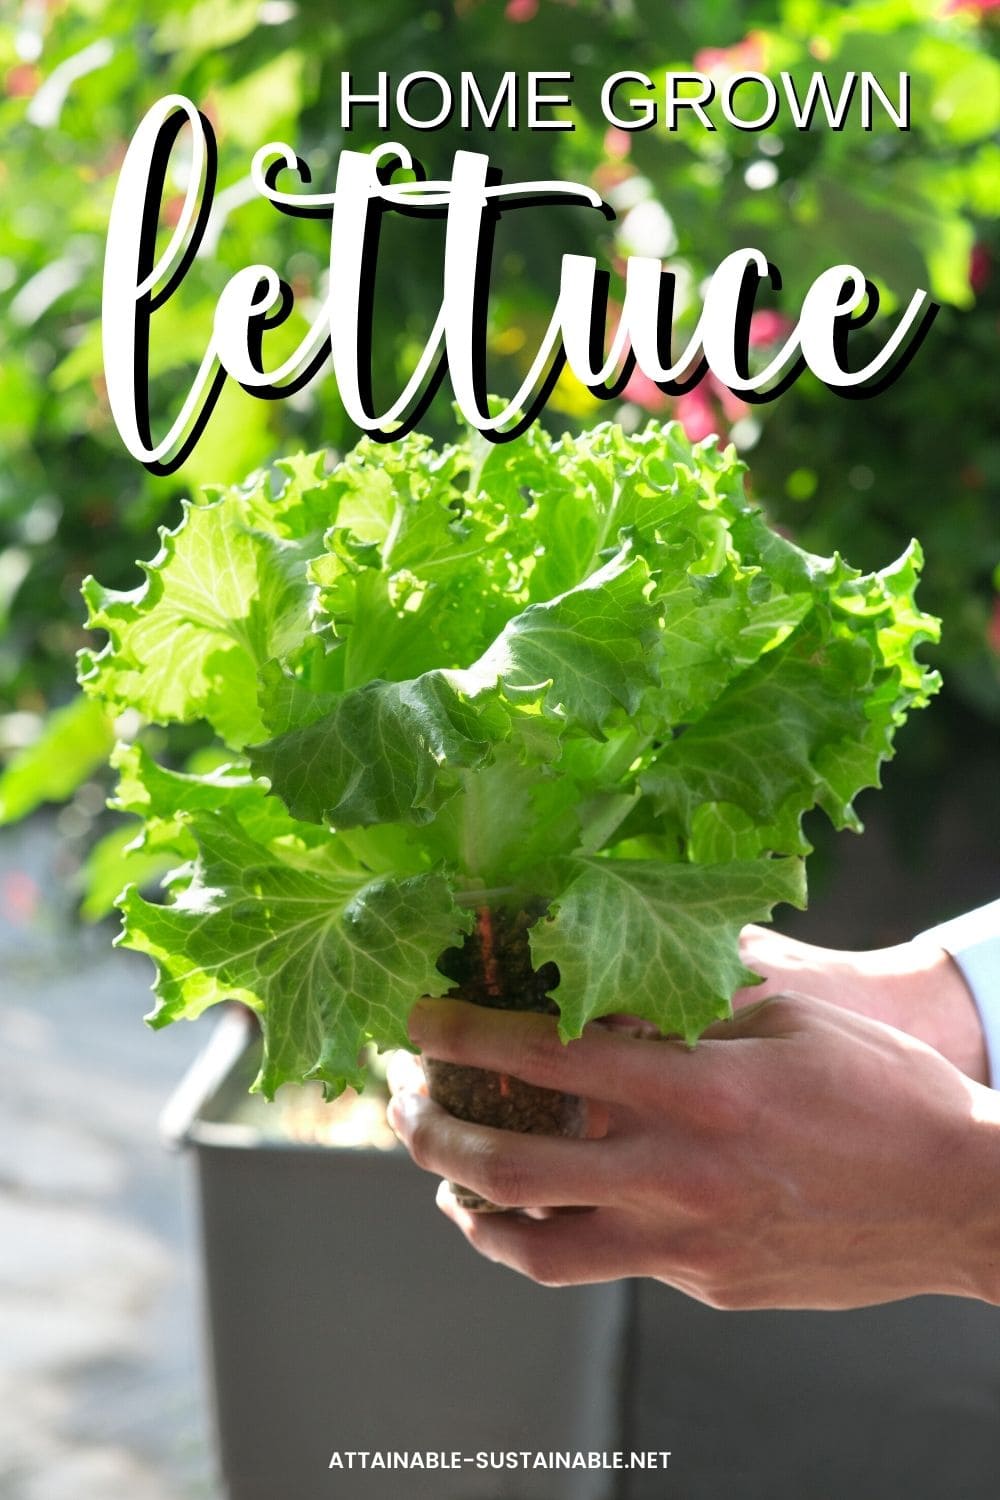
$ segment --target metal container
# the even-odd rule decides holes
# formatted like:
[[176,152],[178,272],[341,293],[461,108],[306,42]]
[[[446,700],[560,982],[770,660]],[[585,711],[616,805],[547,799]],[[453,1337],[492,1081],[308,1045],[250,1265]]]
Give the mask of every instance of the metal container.
[[[207,1308],[221,1464],[230,1500],[668,1500],[945,1500],[996,1500],[1000,1470],[1000,1309],[957,1298],[927,1297],[849,1312],[715,1312],[651,1280],[558,1290],[540,1288],[477,1257],[433,1206],[433,1183],[400,1152],[357,1151],[274,1142],[226,1119],[256,1069],[252,1039],[239,1011],[228,1015],[166,1111],[165,1133],[192,1148],[200,1186]],[[382,1472],[328,1468],[333,1452],[549,1453],[555,1450],[670,1452],[669,1468],[628,1472],[485,1470]]]
[[631,1448],[671,1447],[669,1474],[634,1473],[624,1491],[628,1500],[890,1500],[995,1500],[1000,1492],[1000,1309],[967,1299],[927,1296],[849,1311],[715,1311],[653,1281],[639,1284],[629,1437]]
[[[367,1500],[610,1500],[617,1475],[599,1471],[477,1467],[478,1455],[561,1450],[613,1450],[619,1446],[628,1295],[626,1284],[547,1290],[477,1257],[434,1207],[434,1181],[415,1169],[402,1150],[346,1149],[274,1140],[228,1118],[256,1070],[255,1041],[241,1010],[231,1010],[167,1107],[162,1124],[167,1140],[190,1148],[196,1164],[201,1214],[207,1320],[220,1464],[229,1500]],[[462,1454],[460,1467],[397,1472],[347,1467],[347,1454]],[[345,1467],[329,1467],[336,1453]]]

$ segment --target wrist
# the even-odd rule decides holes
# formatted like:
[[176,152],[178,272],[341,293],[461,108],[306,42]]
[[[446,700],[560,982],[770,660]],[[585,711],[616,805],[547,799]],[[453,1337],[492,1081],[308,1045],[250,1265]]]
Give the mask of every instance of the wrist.
[[988,1059],[983,1030],[973,996],[960,971],[948,953],[933,941],[920,938],[893,947],[850,956],[865,977],[869,994],[868,1014],[926,1042],[977,1084],[989,1083]]
[[952,1135],[950,1159],[945,1161],[942,1179],[957,1189],[957,1199],[951,1205],[954,1248],[951,1283],[943,1288],[952,1294],[975,1298],[1000,1306],[1000,1195],[990,1190],[990,1185],[1000,1182],[1000,1094],[984,1085],[969,1083],[968,1111],[960,1129]]
[[960,974],[973,1000],[982,1032],[986,1056],[986,1081],[1000,1089],[1000,900],[996,900],[918,934],[917,943],[933,943],[948,953],[955,968]]
[[922,936],[907,943],[877,950],[850,952],[807,944],[767,929],[750,926],[742,933],[741,954],[747,967],[764,977],[761,985],[740,992],[736,1004],[748,1004],[787,991],[802,993],[895,1027],[926,1042],[968,1076],[983,1084],[990,1081],[986,1044],[977,1007],[964,977],[947,952],[931,937]]

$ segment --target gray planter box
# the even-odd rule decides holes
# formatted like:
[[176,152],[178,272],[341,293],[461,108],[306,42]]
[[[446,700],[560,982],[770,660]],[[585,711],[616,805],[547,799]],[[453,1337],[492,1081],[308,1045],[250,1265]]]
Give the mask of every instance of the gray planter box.
[[167,1138],[190,1146],[197,1165],[206,1288],[206,1306],[221,1468],[230,1500],[390,1500],[610,1500],[614,1474],[480,1469],[468,1464],[460,1471],[360,1472],[328,1468],[333,1452],[612,1450],[619,1446],[620,1398],[628,1293],[623,1285],[545,1290],[477,1257],[435,1208],[433,1181],[414,1168],[403,1152],[329,1148],[268,1140],[225,1117],[254,1072],[253,1043],[240,1012],[230,1011],[164,1113]]
[[996,1500],[1000,1492],[1000,1309],[964,1299],[925,1297],[847,1312],[717,1312],[651,1281],[639,1284],[628,1446],[642,1448],[671,1447],[669,1486],[655,1473],[630,1475],[626,1500],[934,1500]]

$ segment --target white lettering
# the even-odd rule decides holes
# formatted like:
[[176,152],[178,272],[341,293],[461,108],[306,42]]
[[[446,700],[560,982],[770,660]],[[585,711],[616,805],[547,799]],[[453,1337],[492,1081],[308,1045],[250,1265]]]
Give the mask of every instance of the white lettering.
[[[728,81],[721,94],[720,101],[723,113],[728,121],[739,129],[750,131],[762,130],[775,122],[779,109],[779,95],[773,82],[768,76],[758,72],[746,72],[737,75]],[[735,108],[734,99],[738,90],[748,83],[756,83],[764,89],[766,103],[762,112],[748,119],[738,114]]]
[[[693,110],[704,129],[715,132],[716,127],[703,107],[705,103],[710,103],[715,95],[715,87],[711,79],[700,73],[668,73],[666,77],[665,94],[665,128],[670,131],[676,130],[679,109],[685,108]],[[698,84],[700,91],[696,96],[679,94],[679,86],[686,83]]]
[[780,75],[794,124],[798,130],[810,130],[817,103],[822,104],[828,125],[835,131],[842,131],[857,81],[857,74],[849,71],[844,77],[836,107],[833,103],[827,78],[822,72],[814,72],[807,87],[804,103],[800,103],[791,74],[783,71]]
[[380,71],[378,75],[378,92],[374,94],[356,94],[351,92],[352,76],[350,72],[344,70],[341,74],[340,94],[341,100],[341,128],[347,132],[353,129],[353,106],[358,105],[376,105],[378,109],[378,130],[387,130],[389,126],[389,79],[387,71]]
[[474,103],[482,123],[489,129],[495,128],[502,109],[506,108],[506,125],[509,130],[517,127],[517,109],[516,76],[512,70],[508,70],[503,75],[491,105],[487,106],[475,75],[463,72],[461,90],[460,122],[463,129],[469,129],[471,122],[470,103]]
[[861,76],[861,119],[862,129],[869,132],[872,128],[872,106],[873,96],[877,96],[884,110],[897,128],[902,131],[908,131],[910,127],[910,74],[906,72],[899,72],[899,103],[898,108],[894,106],[885,91],[872,72],[863,72]]
[[[747,246],[726,256],[709,280],[696,329],[677,358],[671,347],[676,277],[654,257],[629,257],[621,312],[607,349],[607,281],[594,256],[564,255],[556,304],[518,391],[491,416],[488,407],[486,316],[490,293],[492,235],[483,233],[486,216],[528,211],[534,198],[603,208],[595,189],[569,181],[491,183],[488,155],[458,151],[448,180],[383,182],[388,166],[414,171],[408,148],[392,141],[367,153],[341,151],[334,192],[286,192],[276,186],[283,171],[309,181],[290,146],[276,141],[256,152],[250,172],[255,190],[277,207],[321,213],[330,217],[329,293],[297,348],[275,369],[267,369],[264,353],[266,331],[284,322],[293,305],[292,293],[271,266],[254,263],[230,277],[218,299],[210,338],[197,373],[166,436],[156,441],[149,430],[148,355],[154,313],[178,287],[200,243],[212,207],[215,155],[210,126],[187,99],[169,95],[147,112],[126,154],[112,206],[104,274],[104,362],[111,413],[129,453],[160,472],[171,472],[191,450],[227,374],[252,393],[272,397],[313,377],[329,354],[343,407],[359,429],[387,437],[407,431],[447,365],[458,408],[470,425],[499,440],[538,414],[561,362],[598,395],[610,395],[632,356],[640,372],[667,391],[699,378],[705,368],[734,392],[769,399],[807,367],[833,390],[849,391],[881,377],[881,389],[905,368],[936,311],[925,290],[918,289],[879,352],[860,371],[847,368],[849,333],[877,314],[877,295],[859,268],[843,263],[819,274],[805,296],[797,324],[765,368],[750,371],[750,324],[760,284],[777,279],[762,250]],[[373,410],[371,292],[377,265],[377,216],[395,208],[446,213],[442,300],[429,335],[399,395],[382,411]],[[178,222],[164,251],[156,258],[156,225],[173,148],[183,130],[191,131],[191,170]],[[815,109],[815,92],[802,108]]]
[[568,106],[572,103],[567,94],[543,94],[540,87],[547,83],[571,82],[573,77],[572,73],[559,71],[531,71],[528,76],[527,128],[533,130],[551,130],[572,131],[574,127],[572,120],[560,119],[551,120],[542,118],[541,110]]
[[[443,76],[435,72],[425,71],[407,74],[397,89],[396,102],[396,110],[402,121],[412,128],[423,130],[431,130],[439,128],[450,117],[453,99],[451,88]],[[419,119],[409,109],[409,99],[411,90],[420,83],[431,83],[440,94],[440,105],[437,113],[426,119]]]
[[640,72],[622,71],[609,76],[603,83],[601,93],[601,108],[604,118],[613,125],[627,131],[641,130],[656,123],[657,109],[654,100],[629,99],[626,104],[633,112],[631,116],[623,117],[615,112],[614,95],[623,82],[636,82],[650,92],[656,87],[648,76]]

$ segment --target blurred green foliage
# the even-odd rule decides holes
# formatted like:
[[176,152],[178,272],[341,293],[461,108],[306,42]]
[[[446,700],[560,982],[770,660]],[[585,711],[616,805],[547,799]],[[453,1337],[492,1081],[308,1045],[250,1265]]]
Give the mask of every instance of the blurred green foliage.
[[[711,426],[731,435],[751,463],[755,491],[777,522],[822,552],[842,546],[859,566],[884,565],[916,533],[928,553],[923,605],[943,615],[945,696],[924,756],[931,776],[994,732],[1000,713],[997,496],[1000,456],[991,392],[997,370],[1000,77],[993,6],[976,0],[677,0],[384,0],[370,6],[315,0],[23,0],[0,28],[0,354],[0,751],[18,752],[0,796],[10,817],[90,776],[86,735],[68,758],[64,719],[26,751],[47,709],[71,696],[73,651],[82,643],[80,581],[90,571],[111,587],[133,587],[157,523],[176,524],[179,498],[206,482],[229,483],[281,453],[325,445],[342,452],[356,440],[328,373],[287,401],[257,401],[230,383],[195,451],[175,476],[151,477],[125,452],[106,407],[100,353],[100,291],[104,237],[121,156],[144,111],[165,92],[185,93],[211,118],[219,139],[219,208],[206,248],[153,326],[153,430],[162,432],[207,342],[216,298],[232,272],[254,262],[273,264],[295,289],[296,310],[268,347],[269,363],[300,338],[325,292],[328,226],[282,215],[254,198],[247,181],[251,153],[267,140],[287,140],[310,165],[314,190],[331,188],[341,148],[367,150],[385,138],[404,141],[434,176],[447,176],[455,148],[487,151],[509,180],[561,177],[594,183],[617,210],[614,224],[576,207],[518,210],[499,225],[490,320],[493,390],[512,393],[550,315],[564,252],[595,254],[613,269],[613,297],[628,253],[661,255],[680,276],[682,329],[697,319],[699,285],[728,251],[754,243],[780,267],[784,282],[758,332],[764,352],[818,271],[840,260],[856,263],[879,285],[886,317],[922,285],[943,305],[929,339],[899,383],[871,401],[843,401],[807,377],[774,404],[747,408],[710,382],[676,403],[636,378],[617,403],[601,403],[564,377],[544,418],[554,428],[675,410],[696,438]],[[877,110],[872,129],[796,131],[785,112],[767,132],[705,131],[688,119],[677,132],[614,130],[600,112],[600,83],[614,71],[698,69],[722,83],[733,71],[790,72],[800,92],[820,67],[837,95],[845,70],[872,70],[893,94],[901,70],[912,75],[912,129],[902,134]],[[504,70],[572,70],[572,131],[411,130],[394,118],[384,137],[370,108],[357,111],[352,132],[340,129],[340,72],[349,69],[359,92],[426,68],[452,80],[474,68],[488,98]],[[386,404],[404,384],[439,308],[443,224],[388,216],[376,292],[375,398]],[[423,423],[440,439],[454,428],[446,389]],[[435,95],[416,89],[410,105],[431,110]],[[855,343],[879,340],[882,318]],[[105,884],[114,849],[102,851]]]

